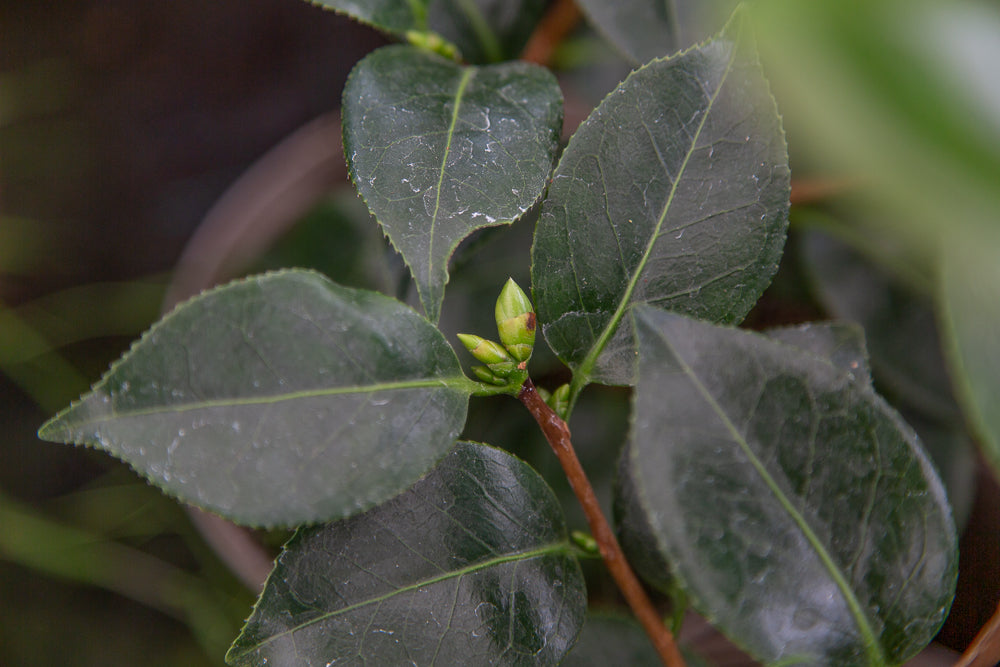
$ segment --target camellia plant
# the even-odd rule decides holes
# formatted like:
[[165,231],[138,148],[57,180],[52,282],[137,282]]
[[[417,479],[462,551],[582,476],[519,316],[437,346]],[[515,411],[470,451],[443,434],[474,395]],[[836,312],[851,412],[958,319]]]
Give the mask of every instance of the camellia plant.
[[[516,60],[545,2],[316,1],[405,41],[378,49],[356,65],[343,94],[343,136],[348,166],[357,190],[410,271],[423,313],[387,295],[337,284],[314,271],[281,270],[223,285],[182,304],[152,327],[86,395],[40,428],[42,439],[95,446],[127,462],[166,494],[246,526],[297,528],[278,558],[252,614],[226,657],[230,665],[558,664],[597,664],[573,648],[589,611],[580,560],[600,556],[664,664],[685,664],[671,628],[639,579],[669,599],[677,619],[688,605],[758,660],[768,664],[895,665],[918,653],[934,636],[950,610],[957,570],[956,532],[942,483],[914,432],[873,389],[861,329],[851,325],[819,324],[755,333],[737,328],[774,276],[785,245],[791,178],[781,121],[760,65],[745,10],[738,10],[717,36],[672,56],[653,15],[625,50],[643,64],[618,85],[580,126],[560,154],[561,90],[548,69]],[[470,234],[535,215],[530,297],[512,281],[497,289],[497,337],[459,334],[458,341],[478,362],[469,376],[439,325],[451,256]],[[551,444],[586,515],[592,535],[569,537],[558,499],[534,469],[502,448],[461,440],[471,396],[518,398]],[[574,451],[569,425],[581,394],[593,383],[632,387],[630,433],[619,460],[611,526]],[[538,331],[571,375],[561,387],[535,387],[529,371]],[[583,3],[614,40],[620,33],[607,15],[614,2]],[[618,625],[593,618],[585,632],[614,634]]]

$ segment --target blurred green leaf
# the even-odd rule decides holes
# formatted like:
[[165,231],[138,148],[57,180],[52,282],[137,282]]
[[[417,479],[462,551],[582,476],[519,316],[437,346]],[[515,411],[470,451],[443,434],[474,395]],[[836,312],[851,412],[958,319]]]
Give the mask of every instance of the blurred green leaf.
[[868,220],[933,253],[944,236],[976,237],[997,223],[1000,199],[1000,87],[989,55],[1000,52],[1000,11],[995,3],[964,1],[944,3],[927,0],[813,0],[809,2],[768,1],[752,3],[752,12],[763,59],[790,134],[795,137],[799,160],[822,165],[827,172],[854,179],[864,191],[860,206],[880,211]]
[[231,665],[318,664],[352,661],[383,665],[403,664],[442,665],[514,664],[556,665],[570,648],[584,619],[586,601],[582,577],[566,535],[561,509],[550,489],[529,466],[501,450],[463,442],[411,490],[363,514],[340,522],[300,530],[284,548],[249,621],[226,657]]
[[943,327],[947,350],[960,400],[976,433],[984,455],[996,473],[1000,475],[1000,237],[992,236],[977,243],[964,243],[957,239],[947,246],[942,269],[942,295],[941,304]]
[[737,322],[745,316],[775,273],[784,243],[788,209],[789,173],[781,124],[755,56],[745,23],[737,15],[719,38],[666,60],[657,60],[634,72],[597,108],[574,135],[558,165],[537,225],[532,254],[532,277],[538,315],[547,341],[559,357],[573,369],[575,389],[590,381],[614,384],[632,383],[636,356],[627,311],[632,304],[643,303],[720,322]]
[[664,56],[677,50],[679,43],[675,12],[672,0],[616,0],[612,2],[605,0],[580,0],[579,5],[595,28],[602,33],[625,55],[636,64],[641,64],[658,57]]
[[562,119],[562,97],[554,77],[549,71],[523,62],[485,67],[464,67],[412,47],[396,46],[377,50],[357,64],[345,89],[343,114],[345,150],[354,183],[413,273],[424,309],[432,323],[438,320],[448,274],[446,264],[460,241],[479,228],[511,223],[526,212],[541,195],[552,166]]
[[102,449],[126,461],[168,494],[240,522],[264,526],[291,525],[352,515],[399,493],[426,472],[451,448],[463,424],[472,383],[463,376],[453,350],[435,328],[404,305],[375,293],[341,287],[312,272],[286,271],[231,283],[187,302],[152,328],[83,398],[45,424],[38,433],[43,439],[84,444]]
[[634,423],[626,461],[651,529],[647,542],[661,552],[695,607],[731,638],[764,662],[797,661],[813,664],[864,665],[899,664],[929,643],[946,616],[954,593],[957,564],[957,539],[942,485],[915,435],[863,380],[813,354],[755,334],[711,325],[643,306],[635,313],[641,363],[634,401]]

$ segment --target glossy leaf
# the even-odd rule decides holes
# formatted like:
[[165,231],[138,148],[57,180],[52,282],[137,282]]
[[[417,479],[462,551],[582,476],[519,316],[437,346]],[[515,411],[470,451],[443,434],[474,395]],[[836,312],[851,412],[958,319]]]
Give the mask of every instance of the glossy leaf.
[[764,662],[852,665],[898,664],[921,649],[934,635],[947,614],[954,591],[957,563],[956,536],[942,486],[911,429],[872,391],[868,383],[813,354],[761,336],[643,307],[635,313],[641,365],[634,401],[634,421],[626,462],[651,530],[651,543],[664,557],[694,606],[722,631]]
[[[666,594],[673,594],[673,585],[669,563],[655,542],[655,533],[648,515],[641,502],[639,487],[633,476],[633,467],[628,455],[619,459],[613,498],[613,516],[617,535],[634,569],[649,585]],[[863,332],[857,325],[837,323],[823,323],[773,329],[764,333],[770,338],[826,360],[862,381],[870,382]]]
[[537,311],[546,339],[558,356],[574,370],[574,382],[632,383],[635,347],[626,310],[637,302],[718,322],[739,322],[748,312],[776,271],[787,229],[789,178],[786,149],[780,121],[739,13],[717,39],[672,58],[654,61],[630,75],[587,119],[571,140],[558,165],[537,226],[532,253],[532,278]]
[[394,496],[417,480],[450,450],[465,422],[470,382],[464,378],[454,352],[437,329],[404,305],[376,293],[341,287],[312,272],[288,270],[232,283],[188,301],[149,330],[86,396],[41,427],[40,438],[96,446],[125,461],[170,495],[243,523],[268,526],[298,524],[348,516]]
[[308,0],[314,4],[328,8],[383,31],[400,36],[410,31],[426,31],[428,27],[428,0]]
[[655,58],[667,55],[678,49],[679,44],[677,20],[672,0],[616,0],[612,2],[605,0],[580,0],[579,4],[592,25],[609,39],[619,50],[636,64],[644,63]]
[[460,241],[479,228],[511,223],[531,207],[540,196],[550,172],[561,124],[561,93],[551,72],[523,62],[484,67],[465,67],[412,47],[396,46],[376,50],[356,66],[345,89],[343,113],[345,152],[357,188],[414,275],[421,301],[430,321],[437,322],[448,276],[446,264]]
[[295,664],[556,665],[572,645],[584,618],[586,599],[582,575],[567,539],[560,506],[542,479],[526,464],[501,450],[462,442],[433,471],[402,495],[361,515],[343,521],[300,530],[285,547],[248,622],[226,657],[231,665]]
[[942,315],[949,359],[962,405],[971,423],[978,433],[982,451],[994,469],[1000,475],[1000,346],[1000,237],[996,234],[984,234],[983,238],[969,242],[954,241],[947,246],[942,269]]

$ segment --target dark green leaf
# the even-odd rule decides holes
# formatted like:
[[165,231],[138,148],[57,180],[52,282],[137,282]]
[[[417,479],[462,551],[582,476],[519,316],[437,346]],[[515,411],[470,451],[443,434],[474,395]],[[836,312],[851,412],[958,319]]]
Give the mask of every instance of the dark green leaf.
[[821,232],[809,230],[801,238],[801,248],[820,301],[834,317],[856,321],[864,327],[875,375],[884,391],[897,402],[905,403],[939,419],[954,421],[960,412],[951,390],[932,305],[891,277],[847,244]]
[[859,380],[867,383],[871,382],[864,332],[860,325],[848,323],[811,323],[803,325],[777,328],[766,331],[765,335],[773,340],[792,346],[828,361],[841,370],[853,375]]
[[345,89],[343,114],[345,150],[354,181],[375,216],[412,271],[424,309],[433,323],[437,321],[448,275],[447,262],[458,243],[476,229],[513,222],[534,204],[545,186],[557,144],[562,115],[561,92],[549,71],[523,62],[485,67],[466,67],[411,47],[397,46],[377,50],[357,64]]
[[661,667],[662,663],[649,638],[638,624],[634,620],[621,616],[605,614],[590,614],[587,618],[577,642],[563,663],[563,667],[605,667],[615,665],[634,667]]
[[642,307],[635,315],[641,365],[634,401],[634,424],[626,462],[651,529],[650,542],[658,548],[694,605],[725,633],[765,662],[784,660],[813,664],[876,665],[900,663],[928,643],[946,616],[954,591],[957,563],[956,536],[941,483],[913,433],[866,383],[821,358],[764,337]]
[[678,49],[678,34],[675,12],[672,0],[616,0],[612,2],[605,0],[580,0],[579,4],[592,24],[602,33],[624,54],[637,65],[655,58],[664,56]]
[[550,489],[528,465],[498,449],[462,442],[433,471],[402,495],[361,515],[336,523],[300,530],[285,547],[248,622],[226,657],[230,665],[349,664],[398,665],[555,665],[567,653],[583,622],[586,602],[581,572],[568,542],[560,508]]
[[634,375],[634,343],[626,310],[636,302],[729,324],[743,318],[773,276],[782,251],[787,223],[789,180],[786,149],[780,122],[742,20],[737,17],[717,39],[672,58],[653,62],[633,73],[602,103],[574,135],[557,168],[537,226],[533,249],[533,285],[538,315],[550,346],[575,372],[574,382],[631,383]]
[[427,31],[428,0],[307,0],[311,3],[325,7],[386,32],[401,36],[405,35],[408,31]]
[[429,22],[431,28],[456,45],[466,61],[473,63],[496,62],[515,58],[520,54],[543,12],[547,3],[543,0],[440,0],[431,3]]
[[463,425],[471,383],[463,375],[453,350],[433,326],[404,305],[375,293],[341,287],[313,272],[289,271],[242,280],[206,293],[179,307],[151,329],[82,399],[41,427],[40,438],[96,446],[124,460],[167,493],[237,521],[257,525],[292,525],[349,516],[398,494],[431,468],[452,446]]
[[[620,458],[614,489],[613,514],[617,535],[635,571],[651,586],[670,595],[674,589],[668,562],[655,543],[654,532],[647,513],[642,506],[636,481],[633,477],[629,457]],[[829,361],[839,368],[863,381],[869,381],[867,358],[862,330],[856,325],[835,323],[831,324],[815,324],[774,329],[765,333],[768,337],[810,353]]]
[[995,234],[984,234],[982,238],[965,242],[954,240],[948,245],[943,262],[942,279],[942,317],[950,365],[964,410],[977,432],[984,455],[996,471],[1000,472],[1000,237]]

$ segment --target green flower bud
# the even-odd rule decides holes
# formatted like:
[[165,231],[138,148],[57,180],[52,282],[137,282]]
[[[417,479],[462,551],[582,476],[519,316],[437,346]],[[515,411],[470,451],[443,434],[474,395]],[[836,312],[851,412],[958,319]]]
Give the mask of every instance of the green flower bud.
[[474,374],[482,381],[499,386],[503,386],[507,384],[507,379],[498,376],[493,373],[485,366],[473,366],[471,369]]
[[475,335],[467,334],[457,334],[458,338],[471,354],[478,360],[490,366],[507,362],[514,363],[514,360],[502,346],[494,342]]
[[517,361],[526,362],[532,354],[536,330],[536,319],[530,299],[512,279],[508,279],[496,301],[495,316],[500,339],[504,346]]
[[565,413],[569,406],[570,384],[563,384],[553,392],[546,402],[553,411],[562,418],[565,418]]
[[573,530],[570,535],[571,538],[576,545],[583,551],[591,555],[599,555],[600,552],[598,544],[595,538],[589,534],[579,530]]

